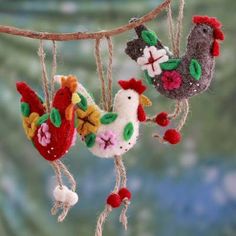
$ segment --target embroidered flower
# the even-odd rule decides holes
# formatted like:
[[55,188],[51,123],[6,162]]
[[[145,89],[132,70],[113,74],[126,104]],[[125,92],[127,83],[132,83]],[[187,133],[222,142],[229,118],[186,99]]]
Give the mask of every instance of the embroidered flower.
[[138,58],[137,61],[137,62],[141,67],[142,70],[147,70],[148,75],[151,77],[153,77],[162,73],[162,72],[161,68],[159,64],[164,62],[168,61],[169,58],[167,54],[165,49],[161,49],[159,50],[154,46],[150,46],[152,47],[145,47],[143,56]]
[[97,130],[100,125],[100,113],[96,106],[92,105],[90,107],[89,105],[86,111],[84,111],[79,108],[76,111],[76,112],[78,120],[78,126],[77,130],[80,135],[85,136],[90,133],[96,133]]
[[110,149],[115,146],[117,142],[117,138],[115,133],[112,131],[107,131],[100,133],[96,138],[96,142],[98,143],[99,147],[105,150]]
[[161,79],[163,83],[163,86],[165,90],[172,90],[177,89],[181,86],[182,82],[182,78],[179,72],[175,71],[165,71],[162,76]]
[[75,128],[73,135],[71,143],[71,147],[75,145],[76,143],[77,137],[77,133]]
[[37,128],[37,125],[36,124],[39,118],[39,114],[34,112],[30,114],[29,117],[24,117],[23,120],[23,127],[28,138],[29,139],[31,139],[34,135]]
[[45,145],[46,147],[48,143],[49,145],[51,138],[51,133],[49,131],[49,127],[47,123],[43,123],[39,129],[38,130],[38,135],[37,133],[38,140],[41,145],[45,147]]

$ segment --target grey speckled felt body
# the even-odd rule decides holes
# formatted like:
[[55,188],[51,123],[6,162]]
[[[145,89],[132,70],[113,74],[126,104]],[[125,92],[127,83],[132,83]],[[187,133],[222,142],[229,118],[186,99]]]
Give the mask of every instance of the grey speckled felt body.
[[[215,63],[215,60],[211,53],[212,47],[214,40],[213,29],[209,25],[205,24],[198,24],[193,27],[188,37],[187,49],[185,54],[181,57],[181,61],[177,69],[176,69],[180,74],[182,78],[182,82],[181,86],[177,89],[172,90],[168,90],[164,89],[162,79],[161,81],[162,74],[159,75],[152,78],[152,82],[158,92],[169,98],[179,100],[189,98],[202,92],[206,90],[210,85],[213,75]],[[143,55],[143,51],[146,46],[150,46],[142,40],[141,33],[144,30],[148,30],[144,25],[135,28],[138,38],[131,41],[127,43],[127,46],[125,51],[133,60],[137,61],[137,59]],[[201,66],[202,72],[201,76],[199,80],[194,79],[191,75],[189,69],[190,63],[192,59],[197,60]],[[163,48],[163,44],[159,41],[155,47],[159,49]],[[172,59],[173,58],[169,54],[169,58]]]

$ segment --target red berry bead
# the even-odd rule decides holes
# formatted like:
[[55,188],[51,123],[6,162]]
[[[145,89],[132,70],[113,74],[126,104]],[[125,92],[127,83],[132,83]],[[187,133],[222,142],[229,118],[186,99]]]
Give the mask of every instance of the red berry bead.
[[120,207],[121,203],[121,199],[119,195],[115,193],[113,193],[109,195],[107,199],[107,204],[114,208],[116,208]]
[[123,199],[127,198],[129,201],[131,199],[132,195],[130,191],[126,188],[122,188],[118,191],[120,192],[118,193],[122,201],[123,201]]
[[162,112],[160,113],[156,116],[155,121],[157,124],[164,127],[169,125],[170,121],[168,117],[168,114],[166,112]]
[[165,133],[163,139],[170,143],[171,144],[176,144],[180,142],[181,140],[181,135],[177,130],[173,129],[168,129]]

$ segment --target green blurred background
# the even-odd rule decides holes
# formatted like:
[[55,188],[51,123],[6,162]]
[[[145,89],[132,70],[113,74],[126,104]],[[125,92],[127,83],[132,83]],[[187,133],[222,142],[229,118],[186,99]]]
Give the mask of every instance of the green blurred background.
[[[124,156],[125,163],[128,169],[129,187],[133,193],[133,199],[129,212],[129,228],[126,233],[118,221],[119,210],[115,210],[105,226],[104,235],[139,236],[236,236],[236,127],[234,122],[236,118],[235,102],[236,98],[235,68],[236,56],[236,27],[236,0],[186,0],[184,27],[184,36],[182,42],[182,52],[186,44],[185,38],[190,30],[192,14],[205,14],[218,17],[223,23],[226,39],[222,46],[222,54],[216,61],[216,74],[210,89],[202,95],[191,99],[191,111],[186,125],[183,130],[183,142],[178,146],[161,145],[151,138],[151,134],[157,127],[142,127],[140,140],[134,149]],[[42,95],[41,80],[41,70],[37,53],[38,41],[0,34],[0,110],[1,114],[0,131],[0,236],[88,236],[93,235],[97,218],[104,206],[104,200],[114,184],[113,161],[100,159],[91,155],[79,140],[76,145],[64,159],[64,163],[68,166],[78,182],[78,192],[81,200],[71,211],[64,223],[58,224],[55,217],[50,216],[49,210],[52,205],[51,193],[54,180],[52,168],[37,152],[25,137],[21,124],[19,105],[20,96],[15,91],[15,81],[25,80]],[[9,1],[0,1],[0,23],[40,31],[59,32],[92,31],[113,28],[128,22],[131,17],[141,16],[159,4],[160,0],[148,0],[144,1],[132,0],[109,1],[99,0],[62,1],[44,0],[37,1],[13,0]],[[98,101],[100,93],[94,58],[92,41],[58,42],[58,74],[75,74],[83,84],[87,86]],[[114,38],[114,64],[113,69],[114,91],[119,90],[116,81],[120,79],[128,79],[133,76],[141,78],[142,74],[138,66],[125,55],[124,51],[127,41],[135,36],[134,32],[129,32]],[[154,106],[147,111],[152,114],[165,110],[171,110],[174,106],[173,102],[158,95],[155,89],[151,88],[145,93],[153,100]],[[164,11],[157,19],[147,25],[155,31],[165,44],[170,46],[166,15]],[[46,42],[48,72],[50,73],[51,63],[51,42]],[[173,0],[175,16],[177,11],[177,0]],[[104,61],[108,58],[104,48]]]

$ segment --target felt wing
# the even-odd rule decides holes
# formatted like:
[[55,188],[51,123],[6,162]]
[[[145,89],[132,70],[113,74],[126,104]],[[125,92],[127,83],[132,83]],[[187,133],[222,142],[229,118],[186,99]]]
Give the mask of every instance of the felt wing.
[[25,105],[29,108],[30,113],[36,112],[37,113],[41,116],[42,115],[45,113],[45,109],[43,105],[43,102],[34,90],[33,90],[24,82],[17,82],[16,85],[17,91],[21,94],[22,98],[21,99],[21,103]]

